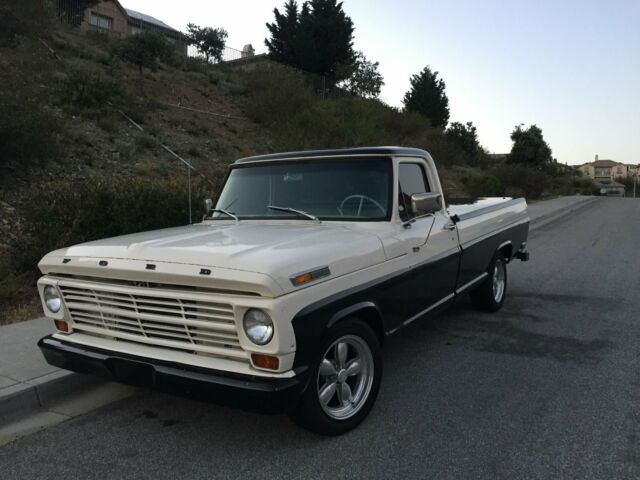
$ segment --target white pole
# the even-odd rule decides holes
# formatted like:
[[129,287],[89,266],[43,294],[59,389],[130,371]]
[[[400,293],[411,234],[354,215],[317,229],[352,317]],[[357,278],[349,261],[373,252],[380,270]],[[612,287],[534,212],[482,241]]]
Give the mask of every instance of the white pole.
[[191,169],[188,165],[187,169],[188,175],[188,199],[189,219],[189,223],[191,226],[192,222],[192,205],[191,184]]

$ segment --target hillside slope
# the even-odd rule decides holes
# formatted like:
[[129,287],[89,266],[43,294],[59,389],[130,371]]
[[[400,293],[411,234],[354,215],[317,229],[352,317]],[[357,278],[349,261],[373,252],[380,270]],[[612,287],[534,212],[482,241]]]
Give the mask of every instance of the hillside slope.
[[[99,34],[85,34],[42,18],[41,24],[5,24],[0,35],[0,305],[0,324],[32,315],[37,306],[33,289],[38,258],[51,249],[91,239],[188,222],[186,166],[161,146],[167,146],[196,169],[192,176],[193,218],[197,219],[200,199],[215,196],[229,164],[239,157],[274,151],[376,145],[404,145],[428,149],[437,161],[447,196],[525,194],[531,183],[537,196],[575,187],[570,182],[555,185],[536,173],[491,164],[465,165],[459,150],[423,117],[398,111],[378,101],[349,96],[319,94],[308,77],[289,68],[272,63],[247,71],[223,65],[210,65],[196,59],[180,58],[141,73],[112,54],[116,42]],[[0,22],[6,20],[0,7]]]

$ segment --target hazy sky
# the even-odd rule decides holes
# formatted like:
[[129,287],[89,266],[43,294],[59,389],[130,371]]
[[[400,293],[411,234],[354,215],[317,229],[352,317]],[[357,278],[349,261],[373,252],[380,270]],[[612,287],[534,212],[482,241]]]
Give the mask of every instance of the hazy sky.
[[[511,145],[509,136],[515,125],[536,123],[541,128],[557,159],[572,165],[591,161],[595,154],[626,163],[640,163],[640,0],[483,0],[394,1],[344,0],[344,8],[355,24],[355,47],[365,52],[368,58],[378,61],[386,83],[380,98],[391,105],[400,106],[411,76],[428,64],[444,78],[451,109],[451,121],[473,121],[477,127],[481,143],[492,152],[509,152]],[[124,6],[152,15],[183,31],[189,21],[204,26],[224,27],[229,33],[227,45],[238,49],[250,42],[258,53],[265,52],[264,39],[268,33],[265,23],[273,19],[273,7],[282,7],[284,0],[207,1],[201,0],[159,1],[155,0],[121,0]]]

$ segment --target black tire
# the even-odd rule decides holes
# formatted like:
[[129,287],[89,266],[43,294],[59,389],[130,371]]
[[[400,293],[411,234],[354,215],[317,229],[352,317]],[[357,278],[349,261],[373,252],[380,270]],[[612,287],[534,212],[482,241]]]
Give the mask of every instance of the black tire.
[[[341,321],[327,331],[313,365],[311,369],[309,383],[298,404],[294,410],[289,413],[290,418],[299,426],[319,434],[329,436],[341,435],[353,429],[364,420],[369,413],[377,397],[381,381],[382,371],[382,365],[381,348],[377,337],[373,330],[364,322],[356,318],[350,318]],[[320,366],[333,345],[339,340],[346,338],[364,342],[370,351],[373,369],[372,374],[365,377],[368,379],[372,377],[371,384],[367,379],[364,384],[370,384],[366,398],[363,394],[357,411],[347,418],[337,419],[329,415],[321,404],[319,396],[320,384],[323,378],[320,374]],[[350,346],[352,353],[356,353],[355,347]],[[354,404],[347,403],[347,408],[352,408]],[[340,401],[335,397],[333,401]]]
[[[500,252],[496,252],[487,271],[488,275],[486,279],[475,289],[470,294],[472,304],[475,309],[488,312],[496,312],[503,306],[507,291],[508,284],[506,262],[504,258]],[[502,269],[503,275],[503,287],[502,292],[497,299],[494,290],[494,273],[496,268]]]

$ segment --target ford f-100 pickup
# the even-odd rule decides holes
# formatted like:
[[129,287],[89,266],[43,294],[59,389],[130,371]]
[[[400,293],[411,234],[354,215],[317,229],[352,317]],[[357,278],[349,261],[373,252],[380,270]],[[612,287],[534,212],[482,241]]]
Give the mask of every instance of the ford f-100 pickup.
[[428,152],[414,148],[376,147],[272,154],[241,159],[232,164],[216,203],[206,201],[207,211],[201,223],[89,242],[48,253],[38,265],[44,275],[37,283],[46,316],[52,319],[56,332],[38,342],[47,362],[58,367],[243,408],[269,412],[287,412],[298,424],[321,434],[336,435],[355,427],[367,416],[375,401],[383,378],[381,349],[385,336],[452,303],[460,295],[470,293],[472,306],[485,311],[499,310],[507,292],[507,264],[514,259],[528,260],[526,248],[529,221],[525,199],[487,198],[464,205],[446,206],[435,164]]

